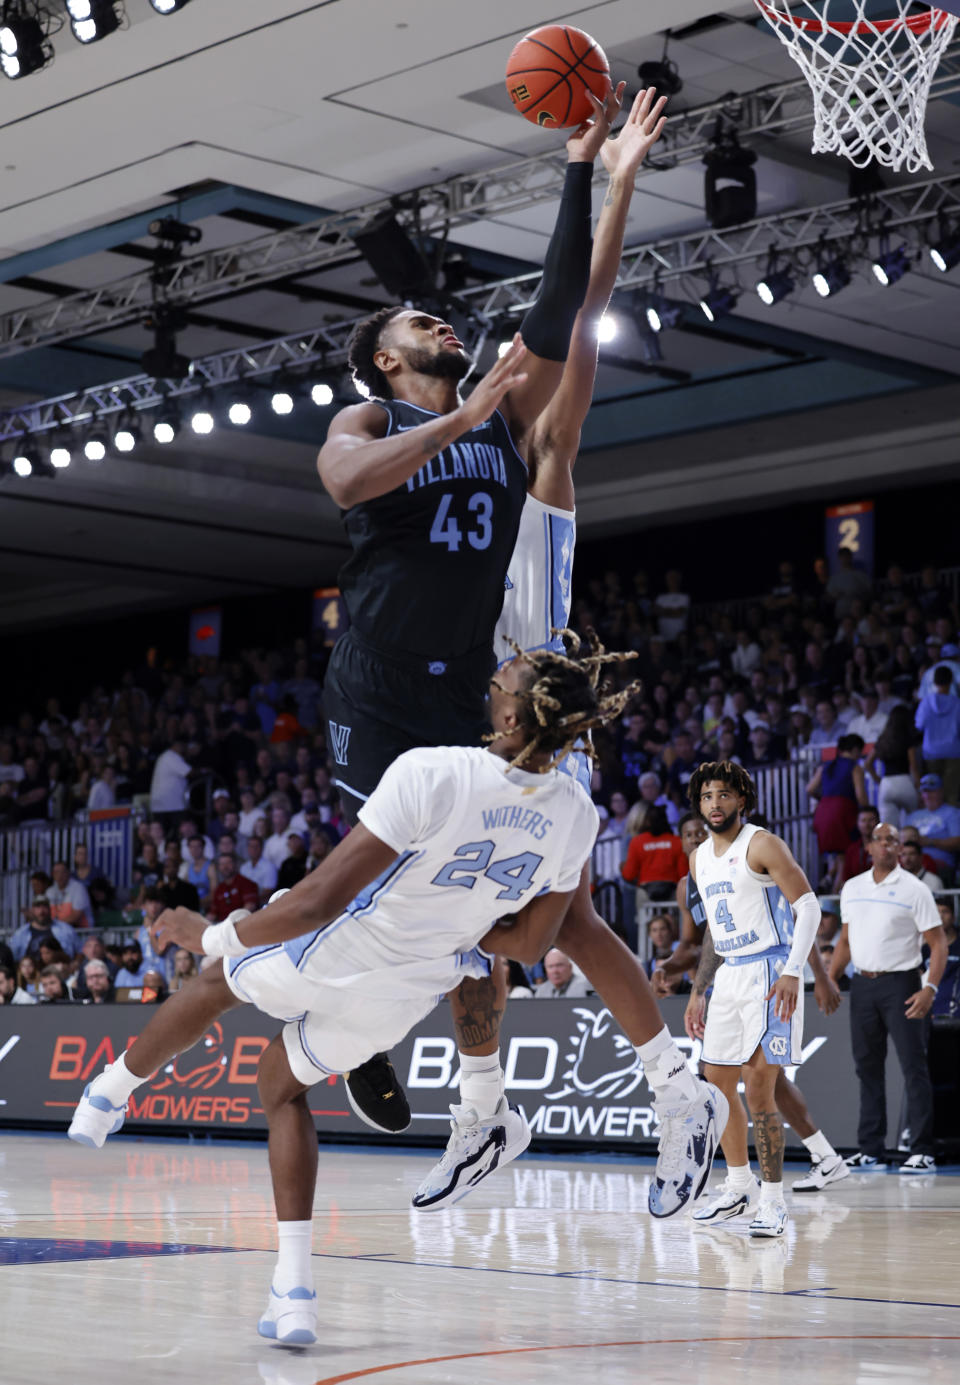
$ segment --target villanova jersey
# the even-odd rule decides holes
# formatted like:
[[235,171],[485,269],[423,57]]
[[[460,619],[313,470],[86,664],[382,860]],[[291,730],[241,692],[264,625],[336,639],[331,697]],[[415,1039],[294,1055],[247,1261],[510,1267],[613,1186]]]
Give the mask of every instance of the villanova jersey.
[[[442,450],[393,491],[350,507],[342,516],[353,552],[338,577],[353,629],[374,648],[437,661],[452,660],[491,645],[503,598],[504,581],[516,538],[527,487],[527,469],[514,444],[500,411]],[[375,401],[389,415],[386,436],[422,425],[438,415],[402,400]]]
[[760,957],[775,949],[788,950],[793,926],[792,910],[785,897],[769,876],[756,873],[747,865],[747,848],[753,836],[763,829],[747,824],[721,856],[715,854],[713,840],[709,838],[696,849],[696,886],[706,911],[706,917],[717,955],[727,959]]
[[498,666],[514,656],[506,638],[512,638],[525,652],[546,648],[564,649],[562,640],[551,635],[551,630],[566,628],[569,624],[573,562],[576,537],[575,512],[552,507],[528,495],[522,512],[516,544],[507,573],[502,611],[496,630],[494,645]]
[[696,882],[689,872],[686,877],[686,885],[685,898],[686,906],[692,916],[695,926],[702,937],[707,924],[706,910]]

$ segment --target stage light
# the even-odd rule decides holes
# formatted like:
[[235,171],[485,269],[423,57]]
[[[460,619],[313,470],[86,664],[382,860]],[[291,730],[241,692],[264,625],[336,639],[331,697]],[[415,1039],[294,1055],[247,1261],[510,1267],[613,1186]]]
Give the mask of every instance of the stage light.
[[271,397],[271,407],[276,414],[280,416],[286,416],[292,414],[294,407],[294,399],[292,394],[286,388],[280,388],[275,390]]
[[22,13],[23,7],[9,4],[2,7],[2,17],[0,21],[0,68],[9,79],[16,79],[39,71],[53,59],[53,48],[48,39],[44,23],[36,14]]
[[930,247],[930,258],[938,270],[943,273],[947,273],[960,263],[960,232],[954,232]]
[[616,318],[610,314],[605,312],[601,317],[597,325],[597,338],[600,343],[608,343],[612,341],[616,338],[618,331],[618,324]]
[[23,478],[31,476],[35,470],[36,457],[31,449],[21,449],[15,453],[12,463],[13,470],[18,477]]
[[66,468],[71,464],[72,456],[70,449],[66,446],[63,440],[54,443],[50,450],[50,462],[56,468],[61,470]]
[[313,403],[319,407],[328,407],[334,402],[334,392],[331,386],[327,383],[316,383],[311,390],[311,398]]
[[912,267],[906,245],[901,245],[892,250],[885,250],[881,252],[872,264],[873,273],[881,285],[890,286],[899,281]]
[[825,298],[835,295],[850,284],[852,277],[848,264],[844,259],[840,258],[821,264],[812,277],[813,286],[818,294]]
[[227,416],[231,424],[242,427],[250,423],[252,416],[252,410],[249,404],[244,400],[236,400],[229,405]]
[[72,32],[77,40],[86,45],[100,40],[115,32],[126,17],[124,7],[120,0],[66,0]]
[[154,440],[161,445],[169,445],[174,441],[180,431],[180,421],[178,413],[173,410],[168,410],[155,421],[153,428]]
[[193,432],[201,436],[206,436],[213,432],[215,425],[214,415],[205,401],[197,406],[190,419],[190,425]]
[[107,452],[107,438],[99,431],[89,437],[85,443],[83,449],[85,458],[92,464],[99,464],[105,459]]
[[142,430],[133,412],[122,416],[113,434],[113,447],[118,453],[129,454],[142,440]]
[[738,294],[731,289],[713,286],[700,301],[700,307],[710,323],[733,312],[738,302]]
[[655,295],[649,302],[645,310],[645,318],[649,330],[656,333],[675,327],[681,316],[683,311],[682,305],[669,302],[660,295]]
[[774,270],[766,274],[756,285],[756,291],[762,302],[769,306],[775,305],[794,292],[796,286],[789,270]]
[[191,0],[150,0],[152,7],[159,13],[163,15],[168,15],[176,12],[184,8]]

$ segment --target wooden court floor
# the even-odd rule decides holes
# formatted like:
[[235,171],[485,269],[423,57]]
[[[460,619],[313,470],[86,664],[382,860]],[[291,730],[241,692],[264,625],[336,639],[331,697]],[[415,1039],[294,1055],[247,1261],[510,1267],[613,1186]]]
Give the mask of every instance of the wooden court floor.
[[[879,1385],[883,1382],[960,1381],[960,1170],[908,1179],[891,1173],[855,1176],[820,1194],[794,1196],[790,1231],[783,1242],[752,1242],[737,1224],[711,1232],[680,1218],[657,1223],[645,1212],[650,1161],[523,1158],[457,1208],[433,1216],[413,1212],[408,1200],[433,1154],[322,1147],[314,1232],[315,1276],[321,1308],[321,1341],[312,1349],[283,1349],[261,1340],[254,1331],[272,1270],[274,1231],[265,1146],[115,1139],[99,1152],[74,1146],[62,1137],[0,1134],[0,1382],[4,1385],[196,1382],[200,1385],[324,1385],[355,1380],[395,1385],[543,1382],[763,1382],[767,1385]],[[803,1171],[790,1165],[788,1183]]]

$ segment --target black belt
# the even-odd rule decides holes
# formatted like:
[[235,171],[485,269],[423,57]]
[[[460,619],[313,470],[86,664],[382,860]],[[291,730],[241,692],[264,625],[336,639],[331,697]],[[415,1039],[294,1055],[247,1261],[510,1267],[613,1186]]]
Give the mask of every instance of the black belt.
[[918,966],[902,969],[892,969],[884,971],[871,971],[863,969],[857,969],[856,974],[864,977],[868,979],[876,979],[885,975],[898,974],[904,974],[919,970]]

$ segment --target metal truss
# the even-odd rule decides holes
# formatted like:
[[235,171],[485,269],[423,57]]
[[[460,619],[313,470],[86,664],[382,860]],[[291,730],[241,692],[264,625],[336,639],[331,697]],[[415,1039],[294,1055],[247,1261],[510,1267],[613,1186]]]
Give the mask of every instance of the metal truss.
[[[420,235],[445,234],[461,225],[517,212],[560,196],[566,163],[562,150],[457,177],[403,194],[224,248],[186,257],[165,271],[164,299],[183,308],[290,276],[317,272],[356,255],[352,234],[387,210],[393,210],[406,228]],[[733,124],[742,143],[763,136],[778,137],[813,127],[811,96],[805,79],[798,79],[735,95],[675,115],[668,124],[655,158],[641,168],[640,178],[680,165],[698,162],[709,149],[718,117]],[[105,285],[0,315],[0,358],[134,323],[145,318],[153,303],[154,279],[149,269]],[[960,46],[958,42],[949,49],[934,79],[931,99],[960,91]]]
[[[960,221],[960,173],[950,178],[929,180],[872,195],[869,199],[852,199],[768,217],[725,231],[701,230],[687,236],[628,249],[623,254],[614,293],[664,285],[691,276],[706,277],[765,259],[773,246],[785,260],[796,254],[814,256],[821,247],[833,253],[855,251],[859,241],[862,255],[869,234],[906,233],[929,224],[941,214]],[[279,373],[301,374],[313,366],[318,372],[343,367],[347,343],[358,318],[195,359],[189,377],[173,383],[142,374],[0,413],[0,442],[134,409],[145,410],[161,406],[165,401]],[[530,305],[540,278],[539,271],[462,291],[459,297],[469,315],[470,347],[475,352],[500,321],[519,315]]]

